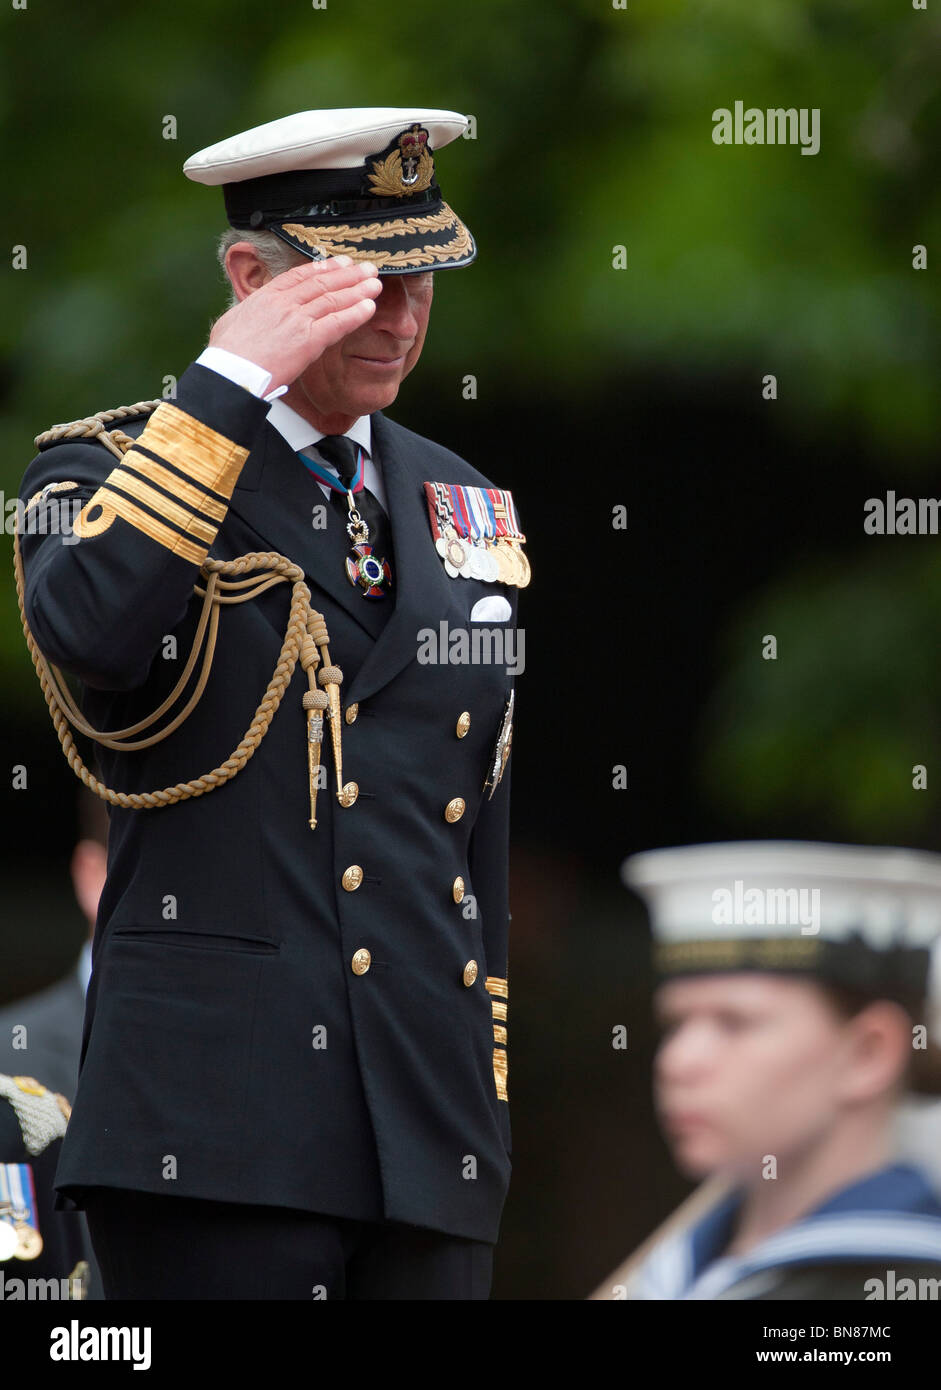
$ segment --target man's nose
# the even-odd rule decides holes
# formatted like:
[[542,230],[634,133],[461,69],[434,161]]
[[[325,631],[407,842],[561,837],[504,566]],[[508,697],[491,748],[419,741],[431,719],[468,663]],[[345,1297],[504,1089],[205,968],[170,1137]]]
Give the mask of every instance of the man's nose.
[[376,309],[370,320],[371,326],[379,327],[402,339],[414,338],[418,325],[411,303],[411,299],[404,281],[406,277],[401,275],[379,276],[382,289],[376,303]]
[[680,1083],[693,1079],[708,1067],[708,1037],[704,1029],[687,1025],[677,1029],[660,1044],[655,1056],[654,1066],[658,1078],[661,1082]]

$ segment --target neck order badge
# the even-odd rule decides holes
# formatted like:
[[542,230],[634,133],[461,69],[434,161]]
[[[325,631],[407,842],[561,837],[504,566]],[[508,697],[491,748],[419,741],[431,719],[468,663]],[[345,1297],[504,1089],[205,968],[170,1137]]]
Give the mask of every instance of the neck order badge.
[[[350,538],[352,551],[345,563],[345,572],[350,583],[361,588],[364,597],[372,599],[384,597],[392,582],[391,566],[380,550],[387,542],[388,524],[380,503],[364,485],[364,455],[349,436],[323,436],[315,446],[334,466],[340,482],[331,473],[303,455],[299,455],[307,468],[335,494],[334,500],[338,502],[344,496],[348,509],[347,532]],[[361,510],[356,507],[354,494],[359,494]]]

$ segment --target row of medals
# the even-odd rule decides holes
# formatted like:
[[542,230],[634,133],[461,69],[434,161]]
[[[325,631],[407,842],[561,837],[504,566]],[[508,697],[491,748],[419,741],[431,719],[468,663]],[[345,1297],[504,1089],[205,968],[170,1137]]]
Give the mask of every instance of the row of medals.
[[521,548],[526,536],[496,539],[459,537],[453,527],[448,527],[435,543],[449,576],[508,584],[523,588],[530,584],[531,570],[529,560]]

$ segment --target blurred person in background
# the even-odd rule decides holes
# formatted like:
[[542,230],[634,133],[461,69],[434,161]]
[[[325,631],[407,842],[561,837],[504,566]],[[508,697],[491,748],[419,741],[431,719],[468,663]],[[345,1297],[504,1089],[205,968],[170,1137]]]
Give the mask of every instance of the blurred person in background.
[[14,1302],[39,1299],[47,1300],[101,1298],[100,1285],[92,1286],[91,1247],[87,1228],[79,1213],[55,1210],[54,1178],[70,1108],[64,1096],[52,1092],[33,1076],[0,1072],[0,1302]]
[[927,1023],[932,970],[941,928],[941,857],[911,852],[809,844],[756,842],[663,850],[635,856],[625,863],[624,879],[648,901],[660,982],[654,1000],[662,1035],[654,1070],[655,1103],[677,1165],[690,1178],[709,1180],[593,1296],[600,1299],[936,1299],[941,1285],[941,1177],[898,1146],[898,1107],[909,1091],[941,1094],[937,1025]]
[[91,971],[91,947],[100,896],[106,879],[108,818],[103,802],[82,787],[78,801],[79,836],[70,859],[70,872],[76,900],[87,922],[88,934],[76,963],[67,974],[43,990],[6,1005],[0,1012],[0,1156],[2,1196],[12,1202],[7,1214],[14,1210],[13,1195],[31,1212],[33,1220],[25,1222],[38,1234],[13,1243],[9,1229],[0,1229],[0,1261],[6,1301],[18,1297],[14,1280],[69,1278],[80,1264],[85,1276],[70,1280],[68,1297],[94,1300],[102,1298],[100,1277],[83,1212],[55,1210],[54,1178],[65,1127],[77,1086],[86,990]]
[[43,990],[0,1008],[0,1070],[11,1073],[28,1071],[73,1102],[77,1084],[86,991],[91,971],[91,947],[99,901],[106,878],[108,819],[104,803],[83,787],[78,799],[79,837],[71,853],[70,872],[75,898],[87,922],[88,932],[79,957],[70,972]]

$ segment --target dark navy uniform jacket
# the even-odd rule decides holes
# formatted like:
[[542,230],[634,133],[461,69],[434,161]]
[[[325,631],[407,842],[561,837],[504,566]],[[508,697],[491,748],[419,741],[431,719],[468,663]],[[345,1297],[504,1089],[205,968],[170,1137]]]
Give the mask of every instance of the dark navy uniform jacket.
[[[201,560],[276,550],[300,565],[329,629],[331,659],[343,670],[343,775],[361,788],[353,806],[339,806],[326,728],[322,752],[329,774],[317,797],[318,825],[311,830],[304,696],[309,682],[299,663],[263,743],[233,780],[207,794],[161,809],[111,811],[107,880],[99,911],[78,1089],[57,1173],[60,1200],[82,1206],[82,1188],[99,1185],[296,1208],[358,1219],[401,1221],[483,1241],[495,1241],[511,1168],[506,1068],[509,766],[491,799],[483,789],[513,678],[505,664],[421,664],[417,658],[422,628],[471,629],[471,608],[484,594],[504,594],[516,615],[516,588],[447,576],[433,543],[423,491],[424,480],[493,486],[460,457],[376,413],[371,418],[374,452],[383,467],[394,546],[396,595],[390,617],[350,585],[342,569],[350,545],[341,517],[328,505],[326,530],[311,525],[323,492],[266,416],[267,404],[204,366],[192,364],[180,379],[176,401],[119,427],[139,442],[122,462],[91,439],[52,443],[29,465],[20,493],[26,500],[51,483],[77,483],[36,503],[37,521],[55,498],[87,499],[76,543],[40,533],[23,535],[27,618],[46,658],[81,679],[84,716],[99,730],[123,729],[150,714],[175,686],[190,648],[201,603],[192,593]],[[292,587],[280,582],[250,602],[222,606],[212,675],[197,707],[178,731],[149,749],[128,753],[96,746],[103,782],[121,791],[150,791],[195,778],[226,760],[246,732],[278,660]],[[356,864],[363,870],[359,888],[344,890],[343,871]],[[367,973],[354,974],[351,959],[364,948],[372,955]],[[445,820],[445,807],[457,797],[467,804],[458,821]]]

